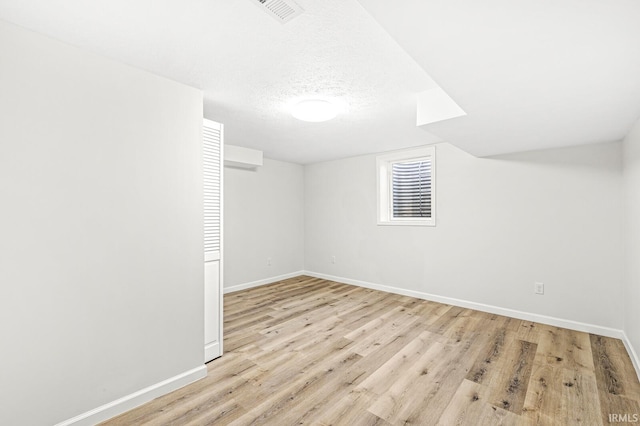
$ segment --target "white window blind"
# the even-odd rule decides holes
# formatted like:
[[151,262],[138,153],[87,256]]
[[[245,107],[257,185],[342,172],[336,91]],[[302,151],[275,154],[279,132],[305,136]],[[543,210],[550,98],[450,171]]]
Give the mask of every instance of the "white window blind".
[[219,124],[205,120],[203,127],[203,139],[204,145],[203,149],[204,165],[204,242],[205,258],[219,258],[219,254],[221,249],[221,133],[222,129]]
[[419,161],[398,162],[392,164],[392,190],[393,218],[431,218],[432,201],[431,180],[431,160],[426,159]]
[[435,226],[436,214],[436,197],[435,146],[425,146],[379,155],[376,160],[378,180],[378,225]]

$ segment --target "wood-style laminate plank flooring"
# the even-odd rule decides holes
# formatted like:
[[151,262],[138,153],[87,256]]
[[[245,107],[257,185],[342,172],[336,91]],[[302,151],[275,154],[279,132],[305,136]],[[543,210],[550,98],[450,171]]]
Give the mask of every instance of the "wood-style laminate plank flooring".
[[622,418],[609,415],[640,415],[640,384],[622,342],[618,340],[373,290],[302,276],[261,287],[224,295],[224,356],[208,364],[208,374],[206,378],[110,420],[104,425],[278,425],[599,425],[614,424]]

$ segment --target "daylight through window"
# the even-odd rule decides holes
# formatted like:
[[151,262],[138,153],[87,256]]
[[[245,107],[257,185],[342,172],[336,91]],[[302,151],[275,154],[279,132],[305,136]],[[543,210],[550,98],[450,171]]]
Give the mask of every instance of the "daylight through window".
[[378,179],[378,225],[412,225],[435,226],[435,150],[434,146],[429,146],[381,155],[377,157]]
[[428,159],[422,161],[400,162],[392,164],[393,218],[431,218],[431,163]]

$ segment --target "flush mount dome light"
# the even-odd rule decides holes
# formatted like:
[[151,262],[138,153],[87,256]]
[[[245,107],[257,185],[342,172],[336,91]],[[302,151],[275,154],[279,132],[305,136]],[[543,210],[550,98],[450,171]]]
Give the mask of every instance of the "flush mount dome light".
[[294,117],[300,120],[311,122],[323,122],[335,118],[338,112],[338,108],[332,103],[326,100],[318,99],[307,99],[299,102],[293,105],[291,112]]

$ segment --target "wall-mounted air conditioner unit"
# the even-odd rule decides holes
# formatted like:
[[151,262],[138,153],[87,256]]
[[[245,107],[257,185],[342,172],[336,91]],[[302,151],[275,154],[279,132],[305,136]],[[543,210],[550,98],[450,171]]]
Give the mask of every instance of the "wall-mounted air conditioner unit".
[[224,157],[224,163],[225,167],[230,167],[248,169],[254,170],[263,165],[263,152],[258,150],[246,148],[238,146],[230,145],[225,144]]

